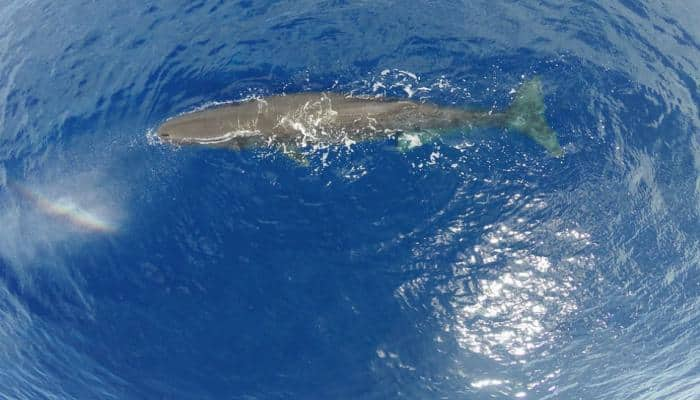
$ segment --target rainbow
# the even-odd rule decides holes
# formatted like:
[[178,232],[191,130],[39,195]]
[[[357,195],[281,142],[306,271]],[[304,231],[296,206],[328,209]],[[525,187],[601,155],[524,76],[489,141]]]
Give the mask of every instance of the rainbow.
[[116,231],[117,227],[111,222],[96,212],[82,207],[71,199],[67,198],[62,198],[55,200],[50,199],[38,192],[18,184],[8,182],[8,186],[16,191],[24,198],[35,205],[41,211],[45,214],[58,220],[65,221],[72,225],[81,229],[102,233],[111,233]]

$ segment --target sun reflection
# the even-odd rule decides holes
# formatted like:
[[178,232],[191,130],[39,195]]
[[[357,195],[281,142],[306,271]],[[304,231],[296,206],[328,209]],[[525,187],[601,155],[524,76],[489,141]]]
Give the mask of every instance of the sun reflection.
[[[489,227],[482,243],[475,246],[462,263],[469,265],[503,263],[498,269],[487,269],[484,275],[469,282],[474,295],[468,296],[457,294],[451,299],[451,306],[455,311],[454,326],[459,344],[472,352],[484,355],[496,361],[514,363],[524,362],[522,358],[546,343],[549,338],[548,324],[576,310],[576,304],[570,297],[575,284],[570,277],[552,274],[552,261],[546,256],[532,254],[531,250],[518,244],[528,239],[533,233],[527,230],[523,231],[501,224]],[[569,235],[579,240],[582,235]]]
[[483,379],[472,382],[471,385],[473,387],[479,389],[490,386],[496,386],[501,385],[505,383],[503,380],[497,379]]
[[[519,207],[512,216],[491,224],[483,224],[481,215],[469,206],[446,225],[414,245],[412,254],[424,261],[411,266],[411,272],[419,272],[397,288],[394,294],[406,305],[418,310],[428,300],[433,315],[440,322],[441,330],[433,339],[442,350],[452,341],[464,351],[456,353],[454,361],[463,366],[456,371],[471,390],[499,393],[512,398],[523,398],[542,390],[547,391],[560,372],[546,368],[545,361],[567,337],[563,328],[570,316],[579,309],[577,287],[583,283],[594,266],[595,257],[587,250],[594,246],[590,235],[574,223],[553,218],[541,219],[540,214],[549,210],[548,202],[545,198],[512,196],[512,206]],[[439,262],[441,254],[452,254],[448,268],[443,268]]]

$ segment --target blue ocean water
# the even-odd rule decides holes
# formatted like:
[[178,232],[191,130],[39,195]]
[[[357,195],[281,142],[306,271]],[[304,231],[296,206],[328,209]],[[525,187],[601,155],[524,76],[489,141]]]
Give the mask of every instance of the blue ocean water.
[[[700,33],[697,1],[448,1],[120,1],[5,1],[0,12],[0,399],[700,399],[700,136]],[[547,115],[567,154],[554,159],[524,136],[495,129],[472,132],[458,140],[430,143],[404,155],[383,142],[317,150],[304,167],[270,150],[235,152],[195,147],[176,148],[157,142],[152,131],[167,118],[216,103],[273,94],[323,90],[424,100],[440,104],[503,110],[519,85],[537,75],[543,80]]]

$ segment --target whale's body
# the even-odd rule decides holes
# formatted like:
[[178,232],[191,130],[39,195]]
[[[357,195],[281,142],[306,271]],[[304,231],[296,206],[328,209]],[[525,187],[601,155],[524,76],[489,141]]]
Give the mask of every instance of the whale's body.
[[545,147],[551,155],[558,156],[563,153],[555,135],[544,120],[544,107],[539,80],[534,80],[523,84],[511,108],[504,112],[480,111],[395,99],[353,97],[335,93],[323,93],[315,92],[273,96],[225,105],[189,113],[170,119],[160,126],[157,133],[162,140],[177,144],[196,144],[230,148],[235,150],[268,146],[276,148],[293,157],[299,154],[299,149],[315,145],[337,145],[395,137],[399,148],[403,150],[420,145],[428,139],[448,133],[480,126],[510,128],[526,134]]

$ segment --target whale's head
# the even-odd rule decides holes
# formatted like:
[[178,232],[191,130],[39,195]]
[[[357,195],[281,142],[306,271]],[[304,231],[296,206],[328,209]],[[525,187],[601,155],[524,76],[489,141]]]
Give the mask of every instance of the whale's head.
[[225,142],[229,142],[222,132],[222,127],[214,121],[205,118],[197,113],[193,113],[170,119],[166,121],[158,128],[156,133],[161,142],[178,145],[191,144],[215,144]]
[[260,146],[265,143],[260,131],[235,128],[216,118],[201,112],[197,112],[170,119],[166,121],[157,129],[156,134],[161,142],[176,145],[204,145],[218,147],[224,147],[237,150],[245,148],[251,148]]
[[200,139],[206,139],[206,133],[202,130],[202,126],[191,121],[192,120],[181,118],[173,118],[166,121],[158,127],[156,134],[162,142],[173,144],[180,144],[193,143]]

